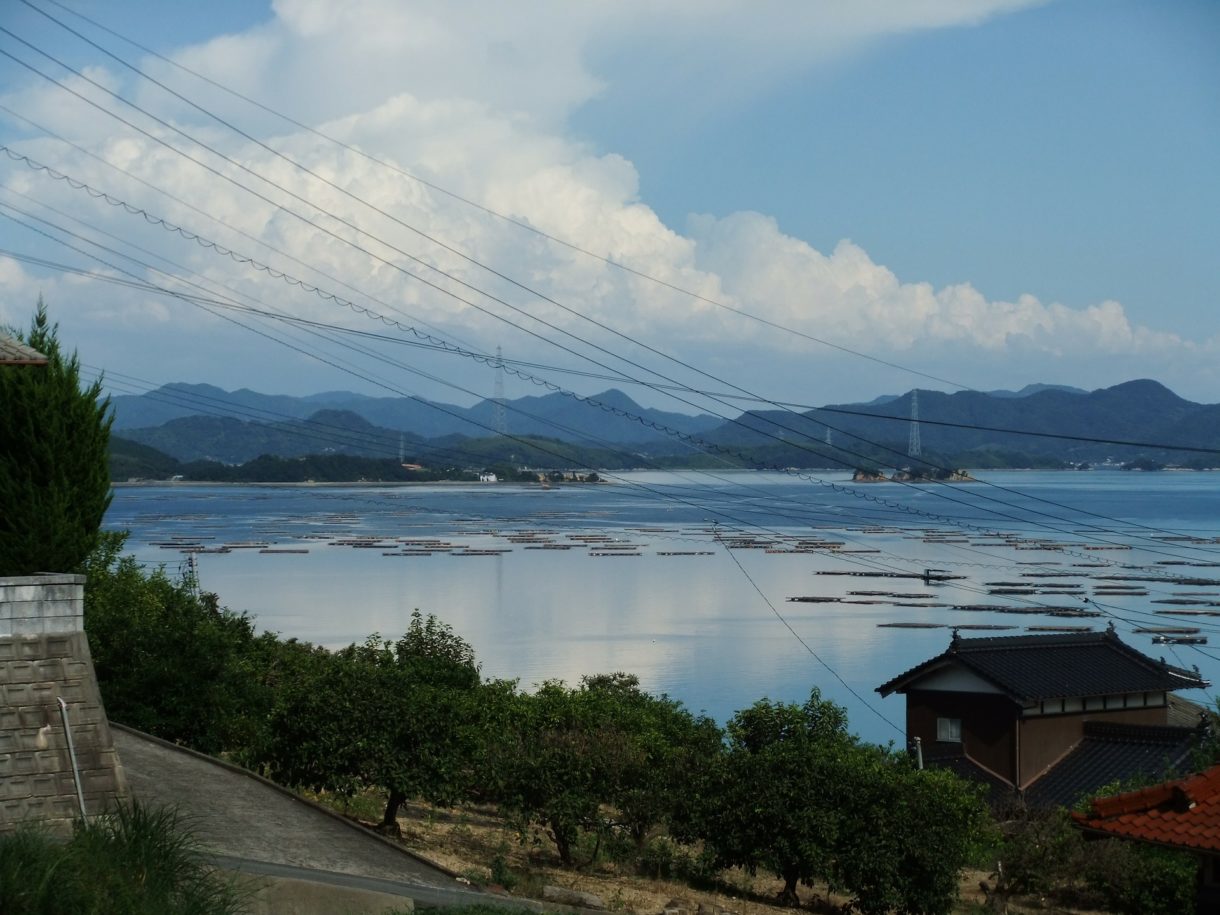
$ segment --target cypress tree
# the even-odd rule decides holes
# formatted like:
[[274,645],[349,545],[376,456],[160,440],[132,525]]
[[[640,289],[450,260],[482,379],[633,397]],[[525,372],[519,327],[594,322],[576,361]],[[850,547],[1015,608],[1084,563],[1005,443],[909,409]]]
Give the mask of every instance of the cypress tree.
[[47,366],[0,365],[0,576],[79,571],[96,543],[102,519],[111,499],[107,454],[110,427],[113,420],[108,397],[103,397],[100,379],[82,390],[77,354],[64,357],[57,338],[58,326],[50,323],[41,296],[28,334],[14,336],[49,358]]

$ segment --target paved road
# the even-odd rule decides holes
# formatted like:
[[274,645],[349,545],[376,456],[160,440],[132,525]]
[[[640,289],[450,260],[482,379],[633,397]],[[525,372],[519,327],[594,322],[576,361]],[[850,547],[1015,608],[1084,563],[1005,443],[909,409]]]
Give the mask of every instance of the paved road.
[[279,791],[256,778],[133,732],[115,727],[111,730],[132,794],[141,803],[176,805],[188,820],[205,850],[223,859],[238,859],[291,869],[304,868],[339,875],[373,879],[385,893],[389,884],[441,891],[422,895],[438,899],[451,893],[469,895],[470,890],[445,873],[366,832]]

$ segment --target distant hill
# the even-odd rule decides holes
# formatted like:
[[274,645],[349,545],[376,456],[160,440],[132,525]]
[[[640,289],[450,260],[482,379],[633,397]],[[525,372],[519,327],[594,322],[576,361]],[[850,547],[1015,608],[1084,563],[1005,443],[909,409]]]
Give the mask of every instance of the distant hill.
[[[465,408],[401,398],[372,398],[343,391],[298,398],[193,385],[170,385],[142,397],[116,398],[116,433],[128,442],[112,452],[116,478],[156,475],[156,455],[132,450],[140,444],[182,462],[208,461],[237,465],[261,456],[343,455],[395,460],[402,446],[407,460],[473,467],[497,461],[520,464],[617,468],[646,465],[701,466],[726,459],[741,466],[839,468],[900,466],[905,463],[913,392],[852,404],[830,405],[803,412],[776,410],[750,411],[731,421],[642,408],[621,391],[610,390],[596,396],[602,408],[555,393],[512,400],[504,405],[509,439],[496,435],[496,404],[490,400]],[[1220,458],[1157,447],[1166,444],[1220,449],[1220,406],[1187,401],[1153,380],[1138,380],[1091,392],[1060,385],[1033,384],[1016,391],[919,392],[920,439],[925,457],[957,467],[1054,466],[1111,460],[1214,465]],[[709,456],[681,438],[658,430],[659,425],[720,447]],[[1076,441],[1055,435],[1149,443],[1144,447]],[[149,420],[148,425],[131,427],[133,417]],[[614,411],[641,417],[638,422]]]
[[1073,394],[1088,394],[1084,389],[1063,385],[1040,384],[1036,383],[1026,385],[1018,391],[996,390],[986,392],[990,397],[1007,398],[1018,398],[1025,397],[1048,390],[1056,390]]
[[[244,389],[230,392],[208,385],[191,385],[174,383],[143,395],[122,395],[111,398],[115,411],[115,431],[134,439],[151,443],[149,430],[186,417],[225,417],[268,425],[311,418],[321,409],[354,414],[372,426],[393,432],[397,448],[397,434],[403,431],[425,439],[457,434],[474,438],[496,434],[496,403],[487,399],[469,408],[402,397],[371,397],[350,392],[332,392],[304,397],[266,395]],[[572,440],[603,441],[617,445],[642,444],[664,440],[666,435],[645,424],[558,393],[506,400],[505,419],[508,430],[515,435],[538,435]],[[695,435],[723,422],[717,416],[696,416],[641,407],[622,391],[611,389],[594,396],[599,403],[640,417],[646,421]]]
[[[959,456],[963,466],[987,466],[969,462],[971,455],[1016,451],[1032,456],[1053,456],[1066,462],[1126,461],[1140,455],[1175,461],[1189,459],[1191,454],[1156,448],[1158,443],[1205,448],[1220,448],[1220,406],[1189,402],[1153,380],[1137,380],[1084,394],[1057,386],[1042,386],[1029,394],[919,391],[920,442],[924,451]],[[845,453],[878,454],[873,443],[889,446],[877,457],[882,464],[902,461],[910,427],[912,392],[885,403],[832,405],[798,414],[761,410],[743,416],[740,423],[726,424],[708,434],[712,441],[743,447],[773,444],[776,438],[820,448],[829,433],[835,447]],[[1054,438],[1058,435],[1149,443],[1149,447],[1141,448]]]
[[122,436],[130,441],[150,447],[183,462],[206,460],[230,464],[244,463],[262,455],[293,457],[311,454],[343,454],[383,458],[396,457],[401,443],[413,447],[420,441],[420,437],[377,427],[351,412],[335,410],[320,410],[305,419],[270,423],[252,422],[226,416],[196,415],[178,417],[153,427],[123,429]]

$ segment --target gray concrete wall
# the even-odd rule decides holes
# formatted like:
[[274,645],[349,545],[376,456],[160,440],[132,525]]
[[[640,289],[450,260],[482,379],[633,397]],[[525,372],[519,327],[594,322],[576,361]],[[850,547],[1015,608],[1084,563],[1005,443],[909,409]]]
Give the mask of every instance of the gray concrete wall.
[[62,697],[66,705],[88,816],[100,814],[127,795],[127,787],[111,737],[83,627],[83,575],[42,575],[0,578],[0,832],[32,819],[55,830],[67,830],[80,811],[59,701]]

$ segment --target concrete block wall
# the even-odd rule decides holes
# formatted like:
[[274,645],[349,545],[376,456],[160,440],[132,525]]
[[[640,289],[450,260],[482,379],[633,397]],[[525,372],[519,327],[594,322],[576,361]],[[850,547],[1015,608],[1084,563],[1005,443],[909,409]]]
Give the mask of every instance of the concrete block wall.
[[54,830],[67,830],[80,812],[59,701],[61,697],[66,704],[88,816],[100,814],[128,795],[125,779],[113,744],[83,626],[83,575],[40,575],[0,578],[0,831],[12,829],[26,820],[36,820]]

